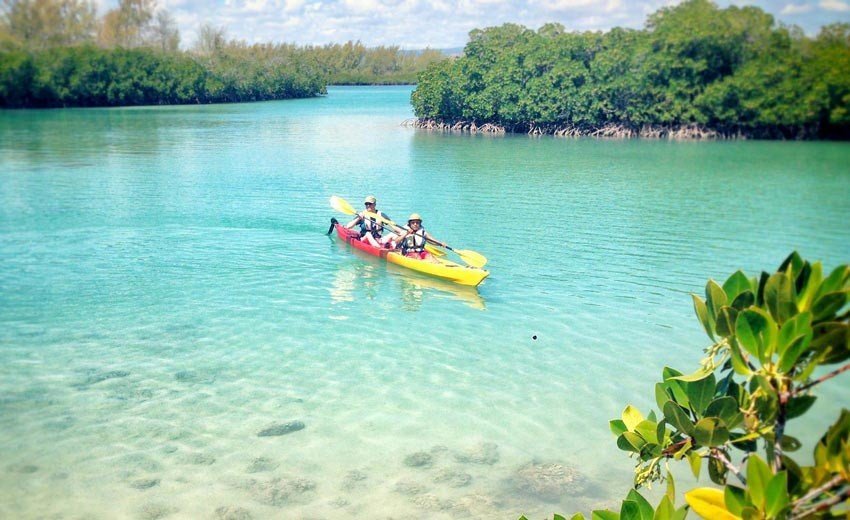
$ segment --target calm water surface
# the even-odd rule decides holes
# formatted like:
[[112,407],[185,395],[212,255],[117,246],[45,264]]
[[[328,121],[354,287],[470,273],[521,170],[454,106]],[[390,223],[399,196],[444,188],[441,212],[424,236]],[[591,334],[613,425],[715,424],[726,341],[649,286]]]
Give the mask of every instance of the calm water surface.
[[[215,106],[0,112],[0,518],[212,518],[226,512],[285,518],[515,518],[521,511],[532,517],[617,505],[630,481],[632,461],[617,450],[606,425],[630,401],[646,410],[654,402],[652,385],[666,363],[689,372],[708,342],[692,313],[689,292],[701,292],[707,278],[775,268],[792,249],[831,268],[850,259],[850,146],[844,143],[735,142],[685,143],[439,135],[398,126],[410,116],[409,88],[334,88],[322,99]],[[332,193],[358,204],[367,193],[378,196],[379,207],[400,221],[416,210],[432,234],[456,247],[478,250],[490,259],[491,276],[476,292],[393,269],[326,236]],[[808,441],[847,404],[850,373],[826,387],[811,419],[791,430]],[[284,436],[258,437],[258,431],[288,421],[303,421],[304,429]],[[533,471],[553,463],[568,470],[549,484]]]

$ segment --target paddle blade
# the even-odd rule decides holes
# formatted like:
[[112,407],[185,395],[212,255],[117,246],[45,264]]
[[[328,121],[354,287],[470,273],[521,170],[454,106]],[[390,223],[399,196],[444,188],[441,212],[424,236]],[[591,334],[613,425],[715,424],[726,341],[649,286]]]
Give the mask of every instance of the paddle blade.
[[330,197],[330,203],[331,207],[337,211],[350,215],[353,215],[357,213],[355,209],[344,199],[335,195]]
[[481,268],[488,262],[488,259],[479,253],[471,250],[455,250],[462,260],[471,266]]

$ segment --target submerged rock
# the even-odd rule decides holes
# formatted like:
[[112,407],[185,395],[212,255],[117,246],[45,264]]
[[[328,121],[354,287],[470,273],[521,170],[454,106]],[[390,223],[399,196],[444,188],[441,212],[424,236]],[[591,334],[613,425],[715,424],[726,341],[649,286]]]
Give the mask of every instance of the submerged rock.
[[132,453],[125,456],[120,459],[119,466],[127,472],[131,474],[141,471],[149,473],[156,473],[161,471],[162,469],[161,465],[154,459],[143,453]]
[[470,484],[472,479],[471,475],[466,473],[448,468],[446,468],[437,473],[437,475],[433,478],[433,482],[438,483],[444,483],[455,488],[464,487]]
[[404,461],[404,465],[410,467],[420,467],[427,468],[432,466],[433,462],[433,458],[429,453],[420,451],[409,455],[405,457]]
[[555,462],[545,463],[532,462],[523,466],[516,471],[512,480],[515,488],[522,493],[529,494],[548,502],[557,502],[565,495],[574,495],[579,493],[585,488],[586,482],[583,476],[575,469]]
[[265,482],[255,482],[252,488],[255,499],[262,503],[278,507],[284,506],[290,503],[304,501],[305,495],[316,489],[316,483],[310,480],[301,478],[276,478]]
[[110,379],[121,378],[129,376],[130,372],[122,370],[112,370],[114,371],[102,372],[97,372],[90,375],[81,383],[73,386],[80,388],[84,388]]
[[493,465],[499,461],[498,446],[494,443],[484,442],[472,448],[464,451],[455,453],[455,461],[463,463],[469,463],[489,465]]
[[329,502],[330,505],[336,508],[342,508],[346,507],[350,505],[349,501],[345,499],[340,497],[333,500]]
[[199,465],[212,465],[217,460],[214,456],[202,453],[191,453],[183,456],[183,461],[188,464]]
[[148,503],[141,507],[139,518],[143,520],[158,520],[179,512],[178,508],[166,504],[158,503]]
[[183,383],[210,384],[215,382],[216,376],[214,373],[201,372],[194,370],[183,370],[175,373],[175,381]]
[[499,516],[506,508],[504,504],[493,497],[489,495],[479,494],[469,494],[456,499],[452,508],[452,513],[458,516],[463,516],[475,518],[494,518]]
[[436,456],[440,456],[448,452],[449,448],[443,445],[434,445],[429,450],[432,455]]
[[253,520],[253,517],[249,511],[241,507],[227,506],[221,506],[215,510],[215,520]]
[[357,486],[361,482],[367,479],[367,475],[357,470],[353,470],[348,472],[345,476],[343,480],[342,488],[345,490],[350,490]]
[[154,478],[144,478],[140,479],[137,479],[129,483],[131,487],[140,490],[145,490],[151,488],[160,484],[160,479]]
[[251,461],[246,471],[248,473],[258,473],[263,472],[272,471],[280,465],[271,459],[264,457],[257,457]]
[[35,473],[39,470],[38,466],[30,464],[14,464],[7,466],[7,471],[12,473],[27,474],[31,474]]
[[403,480],[396,483],[394,489],[398,493],[404,495],[411,496],[425,493],[427,490],[425,487],[418,483],[410,481]]
[[75,424],[76,420],[73,416],[67,415],[60,418],[55,419],[50,421],[45,424],[45,429],[49,431],[55,432],[59,432],[64,431],[70,428]]
[[280,436],[285,435],[305,429],[305,424],[299,420],[295,420],[284,423],[276,424],[270,426],[257,433],[258,438],[259,437]]
[[453,507],[453,503],[448,500],[444,500],[435,495],[430,493],[428,493],[415,496],[410,500],[418,507],[430,511],[441,511],[450,509]]

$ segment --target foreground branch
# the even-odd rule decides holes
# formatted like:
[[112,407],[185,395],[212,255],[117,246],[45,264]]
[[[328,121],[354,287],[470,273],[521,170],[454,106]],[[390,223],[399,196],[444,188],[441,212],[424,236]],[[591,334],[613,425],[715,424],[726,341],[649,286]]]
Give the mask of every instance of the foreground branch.
[[848,364],[825,375],[807,384],[800,387],[794,391],[794,394],[797,395],[808,390],[809,389],[814,386],[830,379],[850,369],[850,362]]
[[[795,514],[794,518],[800,517],[806,515],[797,515],[804,507],[809,502],[824,493],[844,482],[843,476],[838,475],[821,486],[812,490],[808,493],[796,501],[792,509]],[[836,496],[841,496],[850,492],[850,488],[844,489],[844,492]],[[808,509],[805,514],[811,513],[813,509]],[[823,504],[822,502],[818,507]]]
[[833,506],[849,498],[850,498],[850,487],[846,487],[835,495],[826,500],[820,502],[809,508],[797,510],[795,509],[795,513],[791,518],[794,520],[806,518],[814,513],[820,512],[828,510]]
[[731,462],[722,451],[714,447],[711,451],[709,456],[721,462],[729,471],[735,475],[742,484],[746,486],[747,482],[746,479],[737,467],[732,464]]

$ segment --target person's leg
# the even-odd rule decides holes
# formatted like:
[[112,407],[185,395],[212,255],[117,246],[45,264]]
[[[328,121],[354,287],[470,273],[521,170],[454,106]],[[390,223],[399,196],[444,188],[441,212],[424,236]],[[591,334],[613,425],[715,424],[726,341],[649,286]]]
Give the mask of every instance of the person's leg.
[[396,249],[396,245],[395,241],[396,235],[391,233],[387,233],[389,234],[382,236],[379,241],[383,246],[388,247],[392,249]]
[[363,238],[363,240],[367,242],[374,247],[379,248],[381,247],[380,243],[377,241],[371,233],[367,233]]

